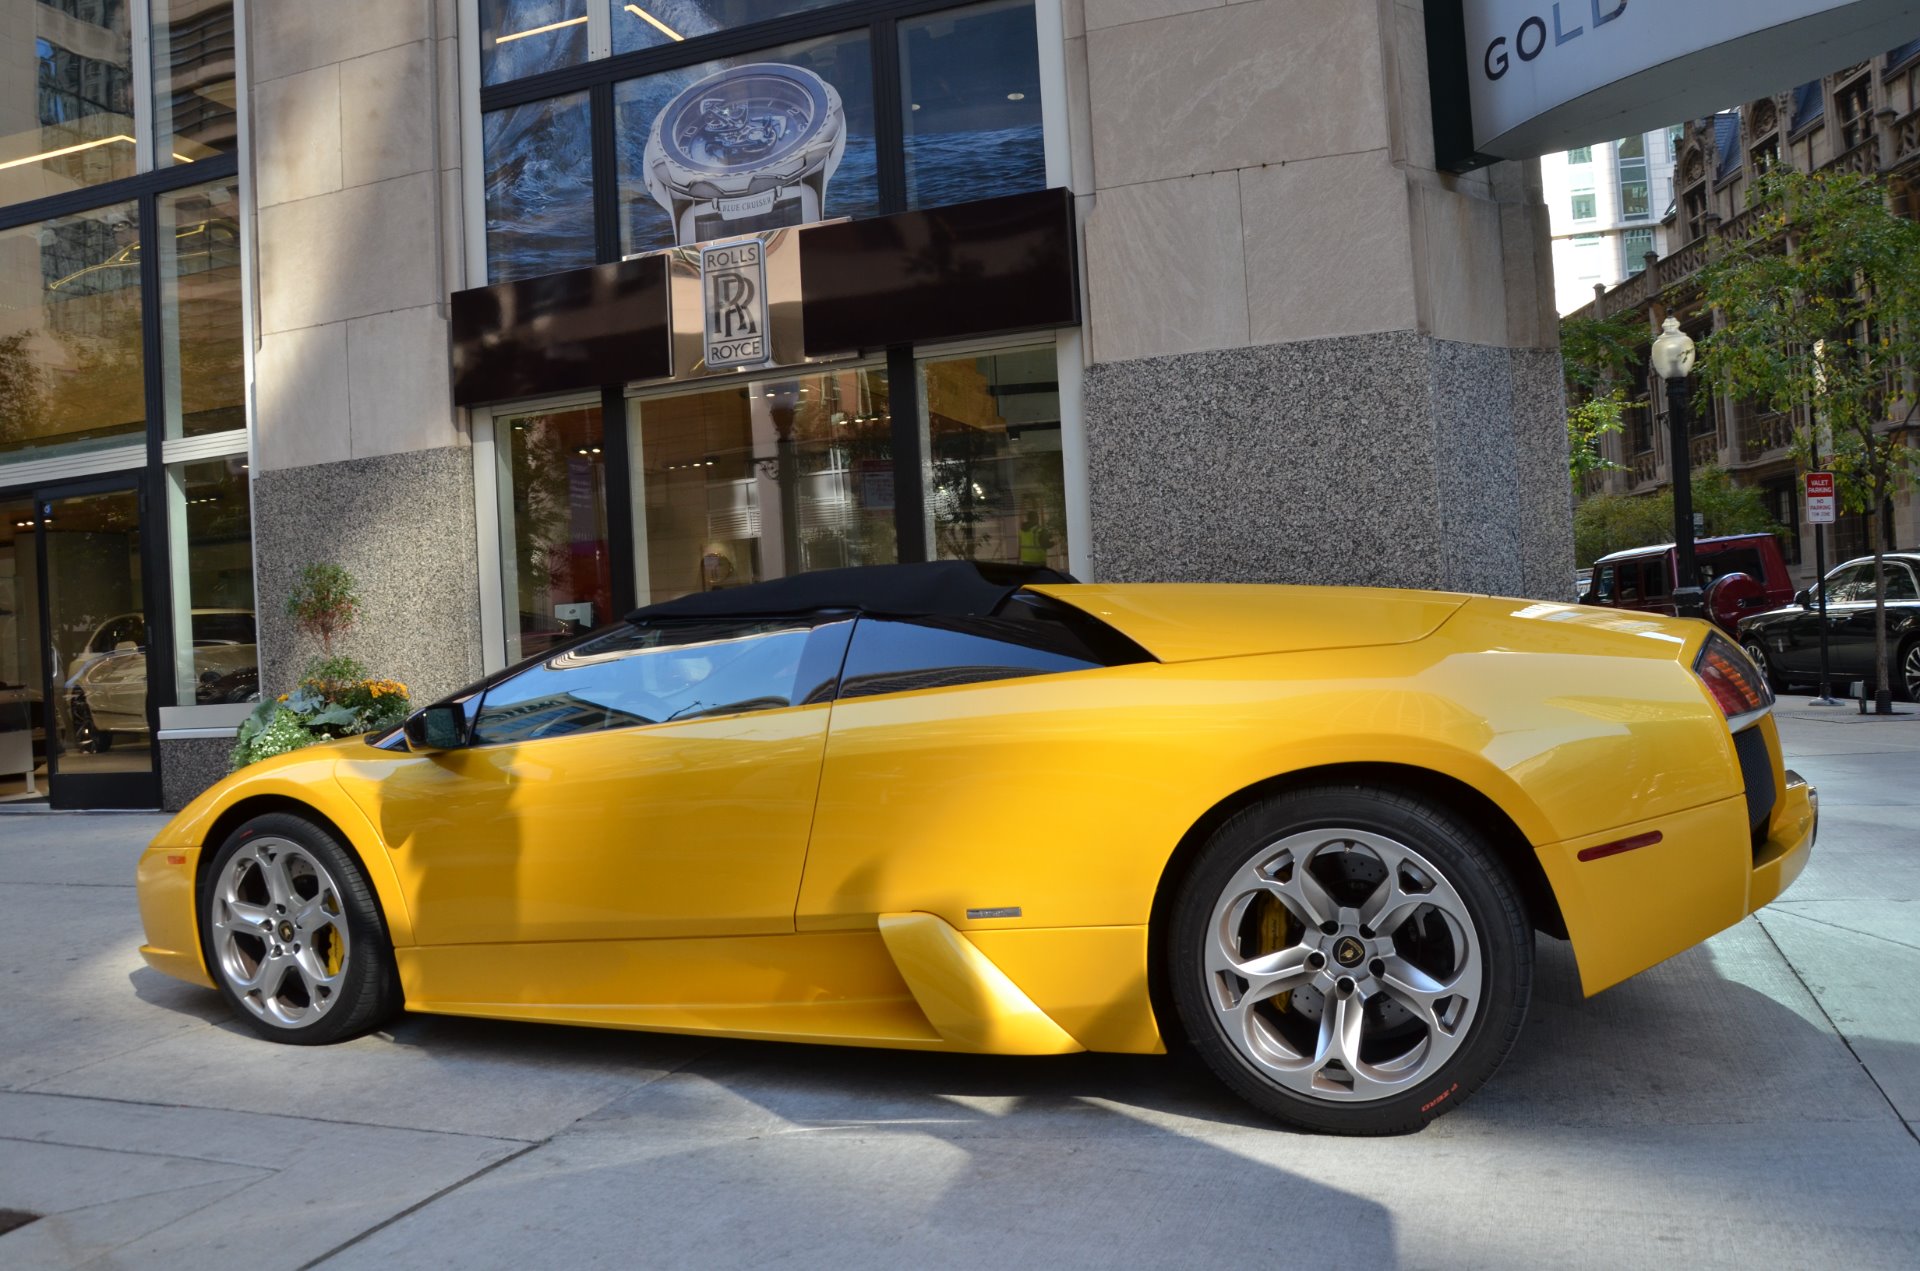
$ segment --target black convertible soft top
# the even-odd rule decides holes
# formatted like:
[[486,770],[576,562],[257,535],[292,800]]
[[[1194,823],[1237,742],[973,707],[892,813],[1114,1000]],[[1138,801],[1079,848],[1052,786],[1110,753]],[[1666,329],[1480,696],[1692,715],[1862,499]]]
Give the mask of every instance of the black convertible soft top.
[[1074,583],[1072,576],[1046,567],[966,561],[940,561],[923,563],[870,566],[817,571],[740,587],[695,593],[635,610],[629,620],[793,617],[832,609],[898,617],[948,617],[991,616],[1010,596],[1028,584]]

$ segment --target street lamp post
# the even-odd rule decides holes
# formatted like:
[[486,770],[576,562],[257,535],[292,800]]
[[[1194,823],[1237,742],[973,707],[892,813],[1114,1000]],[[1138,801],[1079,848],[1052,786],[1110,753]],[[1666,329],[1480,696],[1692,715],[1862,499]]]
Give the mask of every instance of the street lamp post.
[[1691,503],[1691,465],[1688,411],[1691,394],[1690,376],[1696,361],[1696,343],[1681,330],[1678,320],[1670,316],[1664,321],[1663,332],[1653,343],[1651,357],[1654,370],[1665,382],[1668,396],[1677,578],[1673,596],[1678,614],[1685,617],[1703,617],[1702,593],[1694,546],[1694,530]]

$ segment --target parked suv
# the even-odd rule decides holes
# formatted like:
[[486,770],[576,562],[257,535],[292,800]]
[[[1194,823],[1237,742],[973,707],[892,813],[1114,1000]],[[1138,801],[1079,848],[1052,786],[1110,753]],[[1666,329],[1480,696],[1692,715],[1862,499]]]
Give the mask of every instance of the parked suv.
[[[1795,590],[1777,539],[1769,532],[1697,539],[1694,546],[1701,587],[1714,592],[1709,598],[1709,616],[1732,633],[1747,616],[1790,603]],[[1678,613],[1672,595],[1677,583],[1676,549],[1670,544],[1629,549],[1596,560],[1587,592],[1581,597],[1582,603],[1672,615]],[[1754,581],[1752,586],[1712,588],[1716,580],[1742,573]]]
[[[1853,681],[1864,681],[1869,694],[1877,688],[1874,565],[1871,557],[1862,557],[1836,567],[1813,589],[1798,593],[1788,606],[1747,618],[1740,624],[1739,637],[1749,656],[1783,690],[1797,683],[1817,684],[1820,667],[1820,587],[1827,591],[1826,625],[1832,682],[1840,690]],[[1891,687],[1909,699],[1920,701],[1920,552],[1885,553],[1887,623]]]

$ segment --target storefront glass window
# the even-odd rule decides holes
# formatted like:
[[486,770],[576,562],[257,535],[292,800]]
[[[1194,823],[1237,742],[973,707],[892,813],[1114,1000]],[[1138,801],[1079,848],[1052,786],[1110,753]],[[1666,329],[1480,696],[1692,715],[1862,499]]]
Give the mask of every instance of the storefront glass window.
[[491,112],[484,117],[485,183],[489,277],[494,282],[545,274],[592,264],[595,254],[588,94],[582,92]]
[[80,449],[139,440],[145,421],[137,204],[128,202],[0,231],[0,458],[53,448]]
[[588,48],[587,0],[479,0],[481,73],[485,84],[501,83],[586,61]]
[[622,251],[632,253],[839,217],[869,217],[879,210],[870,47],[865,29],[734,58],[708,62],[617,84],[615,91]]
[[0,78],[0,175],[0,204],[23,202],[134,175],[136,166],[130,0],[0,0],[0,47],[6,50],[6,69]]
[[866,366],[763,381],[729,381],[695,392],[630,399],[628,422],[636,539],[636,592],[642,604],[824,568],[896,562],[890,401],[884,369]]
[[898,26],[908,201],[912,207],[938,206],[1047,187],[1035,23],[1031,0],[997,0],[993,3],[902,21]]
[[162,365],[168,437],[193,436],[245,428],[242,306],[237,186],[229,180],[159,195],[156,234],[160,252],[160,308]]
[[250,510],[247,466],[244,454],[204,462],[176,465],[169,469],[169,496],[173,502],[176,532],[184,529],[184,549],[175,545],[174,603],[175,607],[176,699],[179,704],[220,705],[257,700],[258,690]]
[[509,662],[540,653],[560,641],[610,621],[613,616],[608,554],[602,421],[597,403],[496,417],[496,441],[500,464],[501,546]]
[[237,118],[235,96],[235,32],[232,0],[151,0],[155,147],[154,160],[156,167],[192,162],[237,149]]
[[925,425],[926,497],[930,527],[930,554],[936,558],[1012,562],[1068,568],[1068,552],[1059,395],[1055,349],[1044,346],[988,355],[921,361],[919,379]]
[[616,54],[669,44],[837,3],[842,0],[645,0],[645,4],[612,0],[613,49]]

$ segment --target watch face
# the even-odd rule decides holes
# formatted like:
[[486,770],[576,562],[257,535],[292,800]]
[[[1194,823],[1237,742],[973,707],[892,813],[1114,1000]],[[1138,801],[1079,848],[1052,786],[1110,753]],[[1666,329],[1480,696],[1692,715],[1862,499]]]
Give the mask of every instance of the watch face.
[[656,117],[645,154],[649,193],[674,217],[678,239],[683,245],[716,226],[718,236],[795,224],[821,215],[827,186],[845,147],[845,115],[838,93],[818,75],[801,67],[761,62],[728,69],[696,82],[677,95]]

